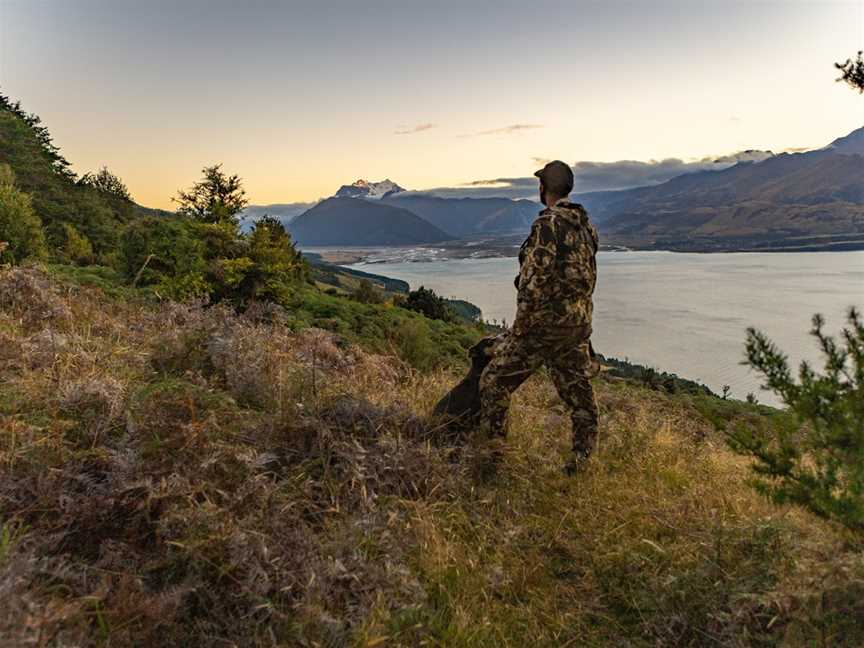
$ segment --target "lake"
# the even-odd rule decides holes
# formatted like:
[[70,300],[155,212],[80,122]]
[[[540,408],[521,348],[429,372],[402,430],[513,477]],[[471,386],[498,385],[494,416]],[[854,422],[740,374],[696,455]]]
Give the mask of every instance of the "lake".
[[[825,253],[760,253],[692,254],[665,252],[601,252],[598,256],[598,283],[595,295],[594,346],[599,352],[698,380],[719,393],[724,385],[730,385],[733,397],[742,398],[753,391],[761,402],[777,404],[772,394],[761,391],[758,376],[742,364],[746,328],[751,325],[767,333],[794,361],[820,359],[813,339],[808,334],[814,312],[826,316],[828,331],[840,330],[849,305],[864,307],[864,251]],[[413,289],[423,285],[444,296],[468,300],[481,308],[486,319],[513,322],[516,292],[512,283],[518,268],[517,258],[490,258],[357,264],[352,267],[407,281]]]

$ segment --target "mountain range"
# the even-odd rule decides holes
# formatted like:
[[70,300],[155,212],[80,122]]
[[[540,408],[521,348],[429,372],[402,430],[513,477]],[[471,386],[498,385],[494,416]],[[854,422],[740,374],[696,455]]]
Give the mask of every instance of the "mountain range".
[[402,193],[385,198],[385,204],[397,205],[414,213],[456,238],[468,238],[480,236],[496,236],[526,233],[542,207],[539,203],[527,200],[512,200],[508,198],[444,198],[422,193]]
[[589,193],[577,197],[587,208],[607,243],[667,249],[838,248],[864,246],[864,127],[820,150],[772,156],[760,162],[743,162],[724,170],[698,172],[679,176],[659,185],[619,191]]
[[[585,205],[607,244],[650,249],[703,250],[754,249],[838,249],[864,246],[864,128],[860,128],[816,151],[774,154],[769,151],[750,150],[716,159],[731,164],[723,168],[685,173],[658,184],[628,189],[577,194],[573,199]],[[247,208],[246,223],[266,212],[281,219],[301,245],[367,246],[372,245],[421,245],[460,239],[492,238],[525,235],[542,206],[534,201],[501,197],[473,198],[443,197],[430,192],[408,191],[390,179],[378,182],[362,180],[340,187],[333,196],[310,208],[304,203]]]
[[[451,199],[415,192],[408,192],[389,180],[373,183],[360,180],[351,185],[344,185],[331,197],[287,221],[286,226],[297,242],[307,246],[365,246],[420,245],[468,238],[504,236],[527,233],[541,206],[529,200],[512,200],[508,198],[471,198]],[[352,196],[356,188],[362,195]]]

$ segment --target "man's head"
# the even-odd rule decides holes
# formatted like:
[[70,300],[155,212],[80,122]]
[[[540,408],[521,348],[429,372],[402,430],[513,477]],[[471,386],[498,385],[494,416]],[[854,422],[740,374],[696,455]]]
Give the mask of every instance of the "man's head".
[[540,197],[541,201],[544,205],[551,206],[556,201],[569,195],[573,188],[574,178],[571,168],[565,163],[559,160],[548,163],[541,169],[533,174],[540,179]]

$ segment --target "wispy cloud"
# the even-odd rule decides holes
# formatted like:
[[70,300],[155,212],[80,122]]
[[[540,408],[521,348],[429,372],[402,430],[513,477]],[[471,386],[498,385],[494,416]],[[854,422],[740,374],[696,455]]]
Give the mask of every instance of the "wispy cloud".
[[393,131],[395,135],[406,135],[418,133],[436,128],[438,124],[432,123],[422,123],[412,127],[402,126],[397,127],[397,131]]
[[734,164],[740,162],[759,162],[774,156],[773,152],[769,150],[746,149],[732,154],[717,156],[708,156],[697,161],[701,163],[722,164]]
[[531,160],[538,166],[544,166],[550,162],[551,162],[551,158],[537,157],[532,157]]
[[459,186],[468,187],[488,187],[495,186],[508,187],[512,186],[513,179],[506,179],[503,178],[499,179],[477,180],[460,184]]
[[463,138],[496,135],[505,135],[518,134],[527,131],[543,128],[543,125],[539,124],[513,124],[508,126],[471,133],[464,134],[457,136]]

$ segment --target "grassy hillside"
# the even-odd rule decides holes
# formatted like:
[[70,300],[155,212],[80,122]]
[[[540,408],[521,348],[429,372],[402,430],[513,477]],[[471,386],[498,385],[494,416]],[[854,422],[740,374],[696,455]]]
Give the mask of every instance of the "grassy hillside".
[[[836,528],[797,511],[767,504],[748,487],[746,464],[726,450],[719,429],[777,413],[707,396],[668,395],[619,380],[597,380],[602,419],[599,451],[584,473],[568,479],[558,471],[568,444],[564,412],[545,376],[535,377],[517,394],[505,462],[496,477],[480,479],[472,445],[457,446],[425,416],[457,377],[446,367],[419,372],[398,355],[374,353],[370,342],[387,338],[363,328],[386,315],[319,293],[317,304],[292,309],[258,306],[239,315],[226,307],[161,302],[113,281],[109,270],[7,268],[0,272],[0,635],[3,645],[26,646],[646,646],[860,646],[864,640],[864,556],[861,545]],[[313,327],[344,320],[344,336]]]

